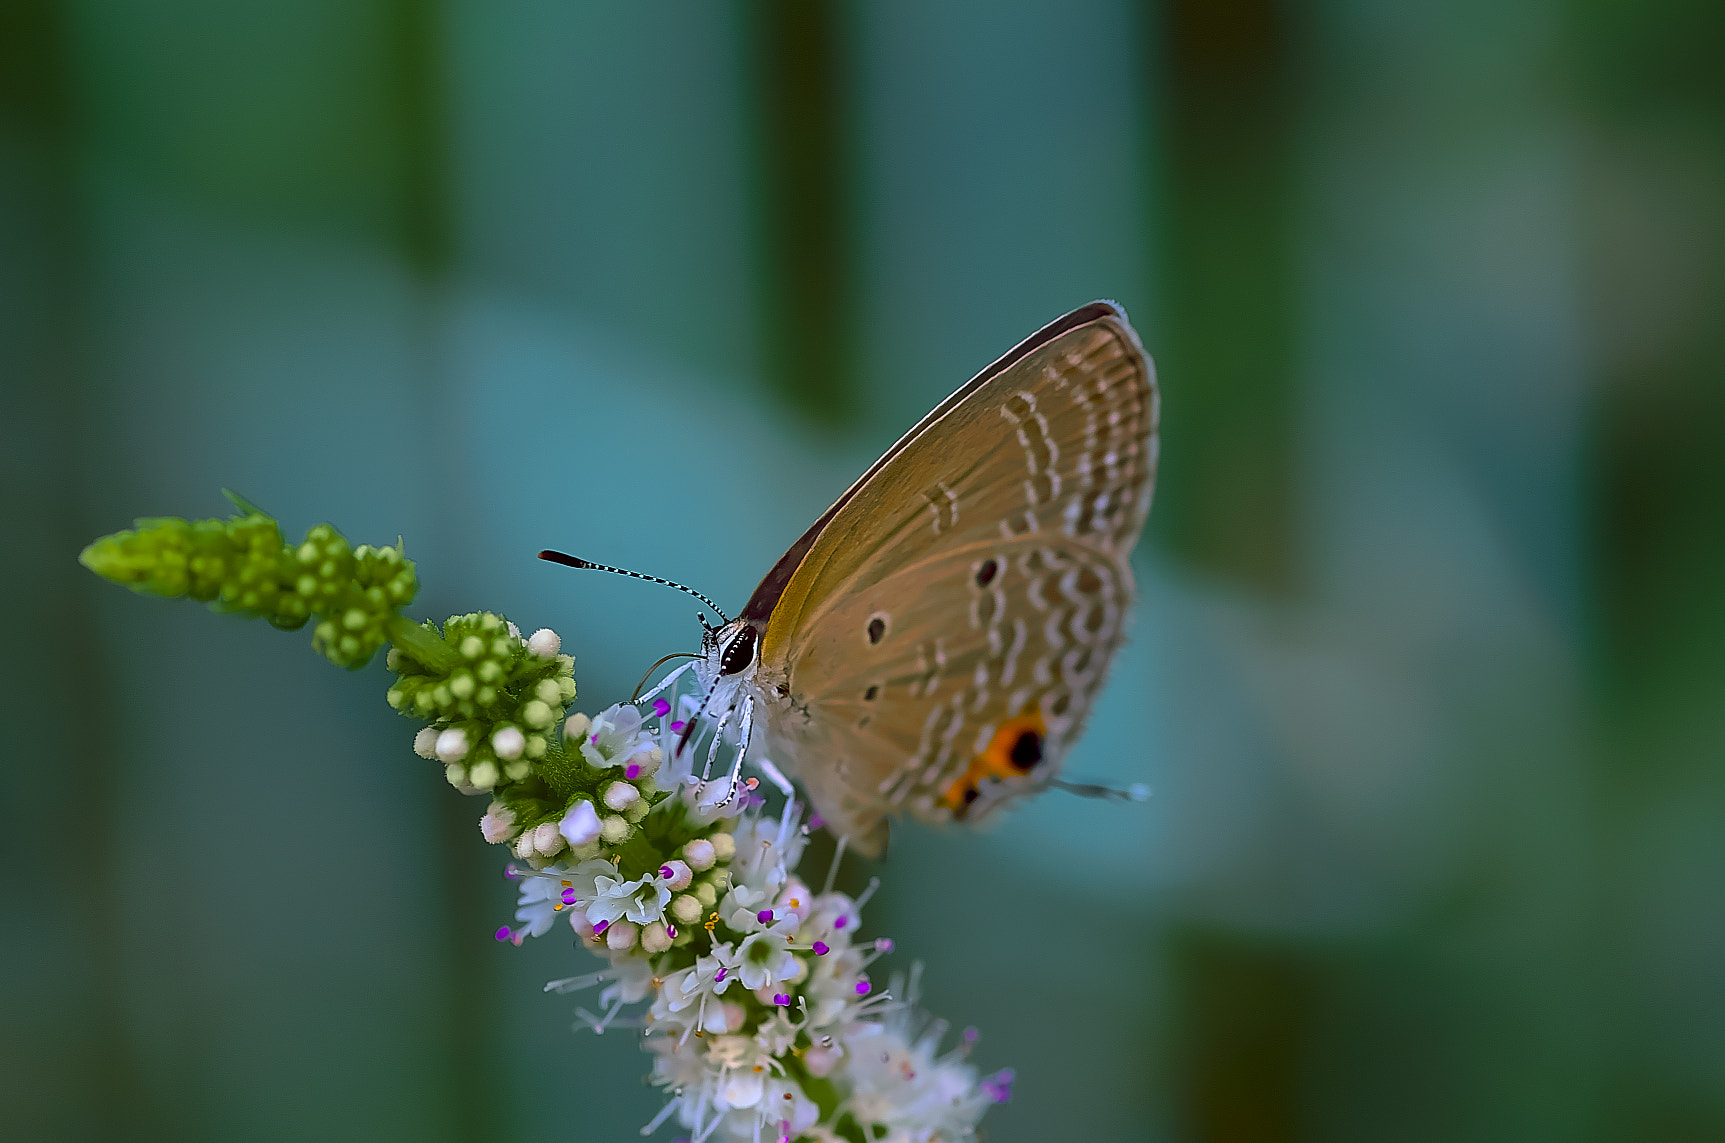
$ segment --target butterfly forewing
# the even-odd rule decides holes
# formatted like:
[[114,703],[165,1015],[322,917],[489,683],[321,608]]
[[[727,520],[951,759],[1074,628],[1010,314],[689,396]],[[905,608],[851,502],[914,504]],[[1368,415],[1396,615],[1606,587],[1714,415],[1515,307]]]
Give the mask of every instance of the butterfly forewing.
[[925,818],[981,817],[1003,801],[1049,782],[1079,729],[1121,636],[1134,588],[1128,560],[1148,509],[1155,468],[1157,397],[1152,368],[1120,311],[1100,302],[1057,322],[974,380],[917,427],[822,520],[771,612],[762,648],[761,683],[774,712],[770,750],[792,766],[823,813],[867,848],[882,816],[908,811]]

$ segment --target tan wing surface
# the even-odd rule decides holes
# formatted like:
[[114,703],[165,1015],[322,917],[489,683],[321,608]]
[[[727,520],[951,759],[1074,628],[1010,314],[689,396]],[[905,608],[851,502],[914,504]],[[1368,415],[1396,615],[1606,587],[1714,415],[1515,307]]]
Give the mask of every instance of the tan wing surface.
[[[1134,589],[1128,559],[1148,509],[1155,471],[1157,402],[1153,369],[1121,311],[1099,302],[1050,325],[950,397],[855,484],[763,583],[750,607],[776,589],[761,648],[761,682],[773,701],[772,736],[823,814],[860,838],[885,814],[909,810],[925,817],[980,817],[1004,800],[1051,780],[1077,733],[1118,642]],[[1024,730],[1035,729],[1034,749],[1012,750]]]

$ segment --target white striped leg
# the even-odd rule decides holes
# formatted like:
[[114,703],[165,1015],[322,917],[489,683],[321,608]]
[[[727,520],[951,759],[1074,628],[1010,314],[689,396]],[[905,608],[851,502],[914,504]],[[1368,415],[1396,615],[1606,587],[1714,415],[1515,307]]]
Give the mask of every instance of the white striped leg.
[[635,701],[635,705],[648,702],[676,683],[679,678],[695,666],[695,661],[691,660],[669,673],[658,685]]

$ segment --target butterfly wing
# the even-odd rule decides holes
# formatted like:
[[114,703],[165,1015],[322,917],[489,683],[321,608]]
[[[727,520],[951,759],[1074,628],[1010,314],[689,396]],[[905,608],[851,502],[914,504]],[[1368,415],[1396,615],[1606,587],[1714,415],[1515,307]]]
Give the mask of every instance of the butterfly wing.
[[1082,724],[1120,638],[1134,589],[1128,558],[1148,511],[1156,460],[1157,396],[1153,368],[1121,310],[1097,302],[1051,324],[952,395],[871,468],[773,569],[743,614],[765,618],[757,682],[768,709],[768,749],[801,779],[821,813],[866,850],[879,845],[884,817],[906,810],[929,820],[984,817],[1001,803],[1051,781]]

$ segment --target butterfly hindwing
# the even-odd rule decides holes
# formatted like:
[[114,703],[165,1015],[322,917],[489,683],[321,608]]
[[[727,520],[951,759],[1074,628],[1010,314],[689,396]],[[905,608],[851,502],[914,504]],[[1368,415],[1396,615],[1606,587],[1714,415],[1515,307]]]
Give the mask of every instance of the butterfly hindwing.
[[771,614],[762,648],[760,684],[771,709],[772,750],[792,767],[824,814],[855,837],[864,837],[883,816],[908,811],[925,818],[982,817],[999,803],[1053,779],[1118,645],[1133,589],[1128,556],[1143,523],[1154,478],[1157,399],[1152,368],[1120,311],[1101,302],[1054,324],[948,399],[851,489],[812,535]]

